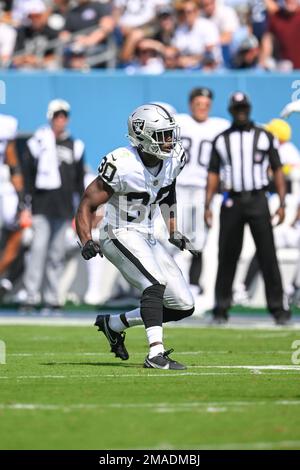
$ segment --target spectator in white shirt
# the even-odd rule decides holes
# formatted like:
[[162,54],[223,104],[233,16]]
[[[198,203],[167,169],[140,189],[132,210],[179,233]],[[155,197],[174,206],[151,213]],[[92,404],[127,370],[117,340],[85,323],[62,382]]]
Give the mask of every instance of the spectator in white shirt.
[[115,16],[116,14],[118,24],[122,30],[126,33],[130,30],[134,28],[139,28],[144,26],[154,20],[158,7],[168,5],[170,5],[170,0],[153,0],[149,1],[141,0],[114,0],[115,12]]
[[201,16],[208,19],[212,20],[217,27],[220,35],[221,45],[229,45],[232,41],[233,35],[240,25],[239,19],[235,11],[232,7],[221,4],[215,0],[200,0]]
[[120,60],[124,65],[129,64],[134,58],[134,52],[139,41],[140,41],[144,38],[151,37],[155,34],[157,27],[157,19],[156,14],[162,6],[170,6],[170,0],[153,0],[149,1],[141,0],[114,0],[114,17],[122,39],[122,46],[120,54]]
[[221,61],[220,36],[217,28],[213,21],[200,17],[200,10],[197,1],[193,0],[184,0],[179,11],[182,16],[182,20],[176,29],[172,44],[182,53],[179,61],[182,68],[195,68],[202,65],[200,64],[207,53],[213,56],[216,64],[220,63]]
[[11,26],[5,23],[0,23],[0,67],[5,67],[9,65],[15,47],[16,39],[17,34],[15,29]]

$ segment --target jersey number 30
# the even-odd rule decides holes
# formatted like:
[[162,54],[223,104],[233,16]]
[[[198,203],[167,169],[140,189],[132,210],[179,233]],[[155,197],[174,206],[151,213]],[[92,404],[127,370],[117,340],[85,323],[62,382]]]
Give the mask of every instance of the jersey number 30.
[[[207,167],[209,163],[210,155],[212,144],[212,142],[208,140],[204,139],[200,141],[197,158],[197,163],[201,166]],[[181,138],[182,140],[186,155],[186,165],[190,162],[192,155],[191,151],[192,149],[193,143],[191,138],[182,136]]]
[[114,177],[117,170],[117,169],[112,163],[108,162],[107,161],[107,157],[104,157],[101,162],[98,171],[101,176],[105,181],[110,182],[112,181]]

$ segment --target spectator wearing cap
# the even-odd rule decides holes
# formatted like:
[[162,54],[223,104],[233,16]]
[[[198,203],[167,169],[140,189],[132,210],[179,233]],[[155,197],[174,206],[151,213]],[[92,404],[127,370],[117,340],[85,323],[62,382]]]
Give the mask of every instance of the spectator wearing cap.
[[31,0],[26,2],[24,10],[29,24],[22,26],[18,29],[15,50],[15,54],[13,60],[14,67],[41,68],[50,68],[54,67],[57,60],[53,46],[48,46],[48,42],[58,38],[59,31],[49,26],[48,21],[49,12],[46,7],[45,3],[41,0]]
[[184,0],[180,7],[179,13],[181,20],[176,28],[172,44],[174,46],[180,51],[180,58],[179,62],[181,67],[187,69],[200,68],[202,61],[206,54],[211,54],[215,63],[214,67],[216,67],[221,61],[220,36],[217,28],[213,21],[205,18],[200,17],[200,10],[198,4],[195,0]]
[[259,59],[260,49],[258,40],[255,35],[250,35],[243,39],[237,47],[236,51],[232,58],[232,68],[237,69],[259,68]]
[[18,28],[18,27],[28,25],[29,21],[28,20],[28,4],[32,4],[32,0],[12,0],[11,5],[11,21],[14,26]]
[[225,191],[220,216],[218,268],[215,289],[215,305],[213,311],[213,320],[217,323],[225,323],[228,319],[228,313],[232,300],[232,287],[238,260],[242,251],[244,228],[245,224],[249,225],[255,244],[260,267],[263,275],[268,308],[277,324],[286,324],[290,319],[291,313],[284,297],[282,283],[275,248],[270,214],[266,194],[268,183],[268,170],[270,165],[273,174],[274,184],[279,197],[279,206],[275,214],[279,224],[283,222],[285,215],[285,182],[282,166],[278,152],[278,144],[271,133],[252,122],[250,118],[251,104],[248,96],[240,92],[235,92],[229,100],[229,111],[232,116],[232,123],[231,127],[218,135],[213,142],[207,182],[205,209],[205,219],[208,226],[212,224],[212,215],[210,207],[213,196],[216,192],[221,181]]
[[25,178],[27,200],[31,198],[33,233],[33,238],[27,261],[23,280],[26,293],[26,306],[35,307],[42,302],[51,308],[59,307],[60,302],[58,290],[61,275],[63,268],[65,251],[64,244],[66,229],[71,223],[75,211],[74,202],[75,196],[81,197],[84,189],[84,168],[83,163],[84,145],[82,141],[72,137],[67,130],[70,112],[70,105],[65,100],[57,99],[49,103],[47,114],[49,124],[39,128],[27,142],[27,149],[24,156]]
[[90,70],[90,67],[87,61],[87,58],[85,53],[85,49],[78,45],[74,44],[69,47],[65,49],[63,57],[63,67],[67,69],[71,69],[75,70],[86,71]]
[[[262,38],[262,43],[261,62],[263,67],[270,68],[270,59],[271,61],[271,66],[273,66],[272,59],[273,57],[278,62],[283,62],[291,64],[289,68],[300,69],[300,52],[297,46],[300,42],[300,5],[298,0],[284,0],[282,7],[274,13],[269,15],[267,31]],[[288,69],[287,65],[285,65],[285,69]],[[278,51],[274,54],[275,50]]]
[[170,46],[174,35],[176,25],[175,10],[169,6],[165,6],[158,9],[156,19],[157,17],[157,31],[152,38],[160,42],[166,46]]
[[139,73],[144,74],[149,74],[156,75],[161,74],[164,70],[163,56],[164,50],[164,46],[159,42],[152,39],[144,38],[139,41],[136,47],[134,60],[129,64],[125,67],[125,71],[129,74]]

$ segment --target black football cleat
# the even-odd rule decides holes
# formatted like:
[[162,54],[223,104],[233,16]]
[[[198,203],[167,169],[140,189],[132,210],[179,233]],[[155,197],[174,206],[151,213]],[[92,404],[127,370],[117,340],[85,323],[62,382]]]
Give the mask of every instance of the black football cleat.
[[276,325],[281,326],[287,326],[291,325],[291,311],[289,310],[281,310],[283,311],[275,312],[273,315],[274,320]]
[[102,331],[106,337],[109,343],[111,348],[111,352],[115,353],[115,357],[118,357],[123,360],[128,360],[129,355],[124,343],[125,339],[125,333],[116,332],[110,328],[109,323],[109,319],[110,315],[98,315],[95,322],[95,326],[98,326],[98,331]]
[[229,317],[227,311],[223,309],[218,308],[214,308],[212,311],[212,317],[211,324],[214,325],[223,325],[227,323],[229,319]]
[[175,350],[171,349],[170,350],[163,352],[165,353],[160,353],[156,356],[155,356],[150,359],[148,355],[146,358],[143,367],[146,368],[151,368],[169,370],[184,370],[188,368],[184,365],[179,363],[169,358],[169,354],[170,354]]
[[227,324],[229,319],[228,316],[218,315],[214,315],[211,320],[211,323],[209,323],[213,326],[223,325]]

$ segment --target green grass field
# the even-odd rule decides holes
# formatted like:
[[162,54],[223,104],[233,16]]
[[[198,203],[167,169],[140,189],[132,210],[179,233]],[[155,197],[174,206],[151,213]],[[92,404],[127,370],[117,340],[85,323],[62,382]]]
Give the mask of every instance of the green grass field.
[[[174,357],[190,366],[187,371],[170,371],[146,370],[141,367],[147,349],[144,331],[141,327],[129,331],[126,339],[131,358],[126,362],[121,362],[110,355],[104,336],[91,327],[0,326],[0,339],[5,341],[7,349],[7,365],[0,365],[0,449],[229,449],[300,449],[300,371],[291,362],[292,342],[300,338],[300,331],[286,329],[270,330],[237,330],[210,328],[165,328],[165,346],[175,348]],[[262,366],[288,366],[289,368],[266,368]],[[244,369],[236,366],[252,366]]]

